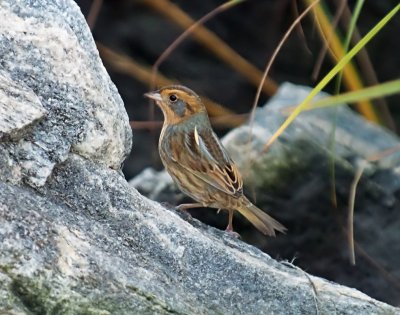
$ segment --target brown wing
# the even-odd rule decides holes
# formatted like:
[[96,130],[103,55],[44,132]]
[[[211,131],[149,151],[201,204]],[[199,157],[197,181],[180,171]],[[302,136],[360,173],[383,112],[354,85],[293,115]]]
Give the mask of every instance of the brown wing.
[[204,181],[216,188],[228,194],[241,197],[243,184],[241,176],[236,166],[215,134],[211,129],[207,128],[201,129],[196,126],[190,131],[185,133],[185,135],[182,139],[187,154],[181,154],[181,152],[175,152],[173,159],[178,164]]

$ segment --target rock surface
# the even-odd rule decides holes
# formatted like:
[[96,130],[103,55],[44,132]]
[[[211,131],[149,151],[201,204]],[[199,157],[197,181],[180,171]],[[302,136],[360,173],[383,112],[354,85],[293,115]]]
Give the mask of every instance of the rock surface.
[[[20,176],[13,179],[17,182],[25,182],[32,186],[42,187],[56,164],[65,160],[70,152],[75,152],[80,155],[118,170],[129,150],[131,141],[131,135],[126,113],[121,99],[102,65],[87,26],[78,8],[70,5],[70,1],[38,1],[34,3],[27,1],[16,1],[2,1],[0,8],[0,47],[2,78],[2,84],[10,85],[10,89],[0,91],[12,98],[12,105],[30,107],[31,114],[25,110],[24,116],[18,116],[21,122],[12,122],[17,130],[25,131],[24,124],[29,125],[29,121],[37,121],[47,111],[46,119],[41,121],[35,129],[18,142],[13,142],[2,145],[2,155],[11,154],[17,160],[12,171]],[[1,131],[2,137],[13,136],[14,130],[4,130],[5,124]],[[26,108],[15,108],[15,110],[23,110]],[[0,170],[0,179],[4,177]],[[13,162],[11,157],[9,163]]]
[[[277,262],[261,251],[213,228],[164,208],[139,194],[122,176],[119,167],[131,145],[129,124],[117,92],[101,65],[87,26],[73,1],[19,0],[0,1],[0,31],[1,72],[14,83],[10,86],[16,89],[6,103],[24,105],[4,107],[6,120],[0,120],[0,130],[5,130],[0,145],[0,314],[226,314],[231,313],[240,314],[395,314],[399,310],[359,292],[306,274],[297,268]],[[20,118],[18,110],[22,106],[30,106],[31,112]]]
[[1,183],[0,190],[1,245],[0,268],[1,295],[0,310],[17,312],[41,314],[52,313],[75,314],[83,313],[92,314],[208,314],[314,314],[319,310],[320,314],[394,314],[399,310],[372,299],[358,291],[331,283],[316,277],[307,276],[304,272],[279,263],[257,249],[231,237],[225,233],[195,222],[185,222],[176,213],[167,210],[141,196],[116,172],[76,156],[72,156],[56,168],[43,197],[29,189]]
[[37,123],[46,116],[47,112],[34,92],[28,88],[24,86],[22,82],[18,84],[14,81],[1,69],[0,74],[0,139],[5,141],[6,137],[15,141],[18,140],[29,131],[30,127]]

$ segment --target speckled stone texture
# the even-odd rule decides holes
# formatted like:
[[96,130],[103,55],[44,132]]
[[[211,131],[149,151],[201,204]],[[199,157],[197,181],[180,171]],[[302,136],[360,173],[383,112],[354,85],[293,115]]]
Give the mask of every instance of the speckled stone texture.
[[[4,108],[8,126],[0,144],[0,314],[267,314],[395,314],[398,309],[372,299],[358,291],[307,275],[299,269],[277,262],[259,250],[232,237],[228,234],[179,215],[140,195],[122,176],[119,167],[131,145],[131,134],[122,102],[99,61],[90,33],[76,5],[71,1],[23,1],[0,1],[0,38],[1,70],[12,82],[13,94],[5,103],[18,104]],[[20,106],[30,106],[32,114],[22,116],[22,124],[17,118]],[[5,120],[0,120],[1,129]]]
[[47,112],[42,106],[40,101],[34,92],[28,88],[24,86],[22,82],[17,83],[10,78],[7,73],[0,69],[0,139],[4,140],[7,138],[15,140],[18,140],[24,136],[34,124],[41,120],[46,116]]
[[[56,164],[66,160],[70,151],[114,169],[118,169],[130,149],[131,133],[127,116],[121,99],[101,63],[90,32],[78,8],[69,1],[18,1],[2,1],[0,5],[0,42],[1,70],[6,74],[0,78],[11,82],[13,89],[8,91],[14,99],[13,105],[31,107],[32,115],[23,119],[36,121],[47,111],[46,119],[41,121],[35,129],[18,142],[2,143],[0,151],[4,150],[15,156],[14,173],[19,173],[19,178],[14,179],[38,187],[43,186]],[[0,128],[3,138],[7,133]],[[25,116],[29,115],[26,110]]]
[[135,190],[115,171],[100,166],[79,156],[71,155],[67,160],[56,167],[50,179],[40,194],[30,189],[0,183],[0,254],[0,312],[11,310],[28,314],[64,313],[69,314],[153,314],[314,314],[319,310],[320,314],[396,314],[397,309],[372,299],[358,291],[307,275],[301,270],[279,263],[257,249],[240,241],[223,232],[204,225],[195,220],[185,221],[174,212],[144,198]]

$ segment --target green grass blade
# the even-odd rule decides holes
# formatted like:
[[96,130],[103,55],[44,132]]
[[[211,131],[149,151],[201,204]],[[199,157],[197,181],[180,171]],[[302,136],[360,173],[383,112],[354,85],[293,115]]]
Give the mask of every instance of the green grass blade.
[[280,127],[269,140],[264,147],[263,151],[266,151],[269,147],[280,135],[289,125],[301,112],[314,97],[327,85],[338,72],[342,70],[345,65],[377,34],[390,20],[400,9],[400,4],[399,4],[394,8],[380,21],[347,53],[336,65],[317,85],[303,101],[292,113],[284,122]]
[[368,100],[376,98],[389,96],[395,94],[400,93],[400,80],[396,80],[369,87],[356,91],[352,91],[320,99],[305,107],[304,110],[309,110],[328,107],[341,105],[347,103],[347,104],[357,102],[361,100]]

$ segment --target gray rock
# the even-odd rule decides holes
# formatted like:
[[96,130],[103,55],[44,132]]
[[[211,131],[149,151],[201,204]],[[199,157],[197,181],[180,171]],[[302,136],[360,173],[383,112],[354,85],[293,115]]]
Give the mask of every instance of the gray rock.
[[174,189],[175,187],[172,179],[169,175],[165,170],[158,172],[151,168],[146,168],[137,176],[129,181],[130,185],[138,189],[141,193],[145,195],[151,199],[158,199],[162,200],[160,194],[166,191],[170,188]]
[[45,117],[47,112],[42,106],[40,101],[34,92],[28,88],[22,83],[15,83],[4,71],[0,70],[0,140],[11,139],[15,141],[23,137],[29,130],[32,126]]
[[[32,186],[42,187],[56,164],[65,160],[70,152],[74,152],[89,159],[113,168],[118,169],[130,149],[131,135],[128,119],[121,99],[101,63],[88,28],[77,6],[71,6],[70,1],[30,1],[19,0],[15,1],[2,1],[0,5],[0,45],[1,67],[20,95],[12,96],[20,102],[24,101],[33,113],[41,103],[40,109],[47,111],[47,116],[29,136],[18,142],[2,144],[0,151],[4,150],[15,156],[18,161],[14,166],[15,182],[23,181]],[[7,127],[15,132],[22,130],[27,122],[11,121]],[[26,86],[35,93],[34,100],[25,102],[24,98],[33,96],[26,94]],[[28,119],[35,121],[43,114],[38,113]],[[2,119],[0,130],[6,128]]]
[[[236,239],[225,233],[163,207],[139,194],[121,175],[119,167],[131,145],[129,125],[121,100],[99,61],[94,44],[83,18],[73,1],[19,1],[0,1],[0,50],[3,57],[1,70],[16,84],[18,93],[9,100],[39,109],[41,104],[48,115],[26,116],[23,124],[18,123],[18,106],[4,107],[9,130],[24,131],[16,138],[0,139],[0,314],[6,314],[255,314],[395,314],[398,309],[373,299],[358,291],[309,275],[293,266],[277,262],[261,251]],[[23,101],[23,91],[33,91],[39,102]]]
[[319,310],[320,314],[395,314],[398,310],[368,297],[360,292],[308,275],[299,269],[277,262],[261,251],[234,238],[223,232],[204,225],[195,220],[185,221],[173,211],[168,210],[138,194],[117,172],[72,154],[65,162],[57,166],[45,187],[41,188],[41,195],[31,189],[22,188],[2,183],[0,187],[0,198],[3,202],[0,208],[0,247],[1,293],[4,298],[0,304],[0,310],[10,310],[42,314],[62,312],[69,314],[87,313],[92,314],[165,314],[169,313],[188,314],[273,314],[313,314]]

